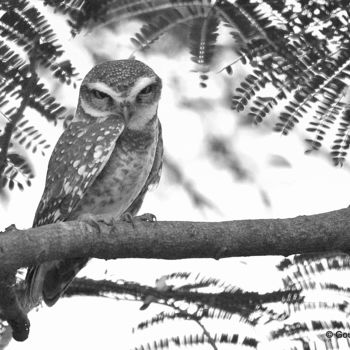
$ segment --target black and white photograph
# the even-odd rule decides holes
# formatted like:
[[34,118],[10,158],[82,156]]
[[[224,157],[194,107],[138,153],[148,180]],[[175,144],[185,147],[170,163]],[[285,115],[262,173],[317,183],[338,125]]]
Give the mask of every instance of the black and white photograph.
[[0,349],[13,350],[175,350],[317,350],[350,349],[350,52],[350,0],[0,0]]

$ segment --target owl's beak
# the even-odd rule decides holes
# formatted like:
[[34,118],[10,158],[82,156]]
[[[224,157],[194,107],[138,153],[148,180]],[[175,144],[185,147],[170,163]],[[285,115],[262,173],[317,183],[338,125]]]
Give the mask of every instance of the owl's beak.
[[128,105],[124,105],[123,107],[122,105],[122,113],[126,124],[127,122],[128,124],[128,122],[130,118],[130,112],[129,107]]
[[120,104],[121,113],[123,117],[126,124],[128,124],[129,121],[131,116],[130,107],[130,102],[128,101],[122,101]]

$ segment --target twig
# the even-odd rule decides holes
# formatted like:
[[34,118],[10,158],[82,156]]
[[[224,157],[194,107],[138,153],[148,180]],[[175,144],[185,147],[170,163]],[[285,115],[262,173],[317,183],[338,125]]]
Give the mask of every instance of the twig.
[[203,332],[203,333],[208,339],[209,344],[211,345],[214,350],[218,350],[215,341],[212,337],[209,332],[205,327],[200,321],[200,317],[191,314],[185,311],[173,304],[169,305],[169,306],[178,311],[180,316],[186,319],[188,319],[192,320],[200,326]]
[[218,350],[217,346],[216,345],[215,341],[211,336],[209,332],[205,327],[200,321],[201,320],[195,317],[191,317],[191,319],[195,321],[201,328],[203,332],[203,333],[208,339],[208,341],[213,348],[214,350]]
[[5,126],[3,133],[0,137],[0,180],[6,167],[8,150],[13,131],[16,125],[24,116],[24,112],[29,103],[30,97],[33,92],[33,88],[36,84],[37,76],[35,68],[36,66],[36,48],[38,44],[38,39],[36,39],[33,46],[32,52],[29,58],[29,70],[30,76],[28,80],[24,83],[22,91],[23,97],[19,107],[16,112],[7,123]]
[[[287,290],[261,294],[254,292],[241,292],[237,298],[237,292],[232,293],[219,293],[219,294],[204,292],[204,293],[187,290],[170,288],[165,290],[160,290],[156,287],[152,287],[133,282],[121,281],[97,280],[86,278],[75,278],[62,297],[83,296],[95,296],[111,298],[118,300],[141,301],[151,296],[153,300],[152,302],[173,308],[181,312],[179,316],[189,318],[197,323],[202,329],[204,335],[208,337],[208,341],[213,347],[216,350],[215,341],[200,321],[200,316],[192,315],[177,307],[174,303],[181,301],[188,303],[193,303],[227,311],[233,313],[237,313],[244,317],[248,317],[250,313],[256,311],[256,306],[262,303],[275,303],[278,299],[285,299],[288,294],[290,301],[297,304],[302,300],[299,295],[300,291],[296,290]],[[0,311],[0,318],[4,318],[3,305],[10,306],[12,325],[18,331],[14,334],[17,340],[24,340],[28,334],[29,328],[29,322],[24,313],[39,305],[29,304],[25,295],[25,282],[21,281],[15,285],[11,283],[12,288],[11,293],[6,293],[6,299],[10,294],[13,298],[8,300],[9,302],[1,304]],[[0,301],[3,288],[8,288],[9,284],[5,285],[0,281]],[[4,336],[3,332],[0,337],[0,350]],[[23,306],[24,312],[18,303],[17,298]],[[17,308],[11,306],[15,300]],[[11,334],[11,330],[7,328],[7,333]],[[14,313],[13,310],[19,310],[19,313]]]

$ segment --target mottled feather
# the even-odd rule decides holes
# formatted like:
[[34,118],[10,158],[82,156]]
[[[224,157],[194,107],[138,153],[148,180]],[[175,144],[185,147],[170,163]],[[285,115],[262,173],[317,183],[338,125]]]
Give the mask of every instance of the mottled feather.
[[[49,162],[45,188],[43,195],[36,212],[33,227],[57,222],[66,220],[85,194],[86,191],[103,169],[111,154],[119,137],[124,129],[124,123],[114,117],[105,120],[99,123],[93,123],[90,121],[81,121],[71,123],[61,136],[56,145]],[[26,279],[28,287],[27,292],[28,298],[35,303],[41,296],[44,281],[43,278],[47,272],[55,263],[50,262],[29,268],[27,274]],[[85,142],[79,142],[81,138],[85,138]],[[105,135],[101,139],[101,132]]]
[[[46,183],[43,196],[37,209],[33,225],[34,227],[66,220],[72,211],[79,202],[83,195],[99,174],[108,160],[115,146],[117,140],[124,128],[123,122],[115,119],[117,118],[109,118],[104,121],[99,123],[74,122],[70,125],[60,138],[57,143],[49,163]],[[85,143],[79,142],[80,138],[85,138]],[[105,135],[102,138],[101,133]]]
[[143,188],[141,192],[130,206],[127,211],[128,212],[133,215],[136,215],[140,208],[143,202],[145,196],[150,187],[158,185],[160,179],[163,163],[163,152],[164,154],[163,146],[162,131],[161,124],[158,120],[158,139],[156,151],[151,171]]

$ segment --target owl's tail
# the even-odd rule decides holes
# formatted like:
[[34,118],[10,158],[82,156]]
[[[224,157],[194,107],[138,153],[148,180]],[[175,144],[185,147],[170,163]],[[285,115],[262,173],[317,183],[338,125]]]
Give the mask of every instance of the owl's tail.
[[87,263],[89,259],[83,258],[76,258],[63,261],[57,261],[45,263],[34,267],[34,268],[29,269],[26,278],[26,296],[30,303],[34,303],[35,306],[40,300],[42,298],[48,306],[53,306],[62,295],[76,275]]
[[51,269],[54,262],[43,263],[43,264],[31,267],[28,269],[25,281],[26,285],[25,294],[27,303],[30,305],[37,305],[40,301],[42,296],[43,286],[45,278],[47,271]]

